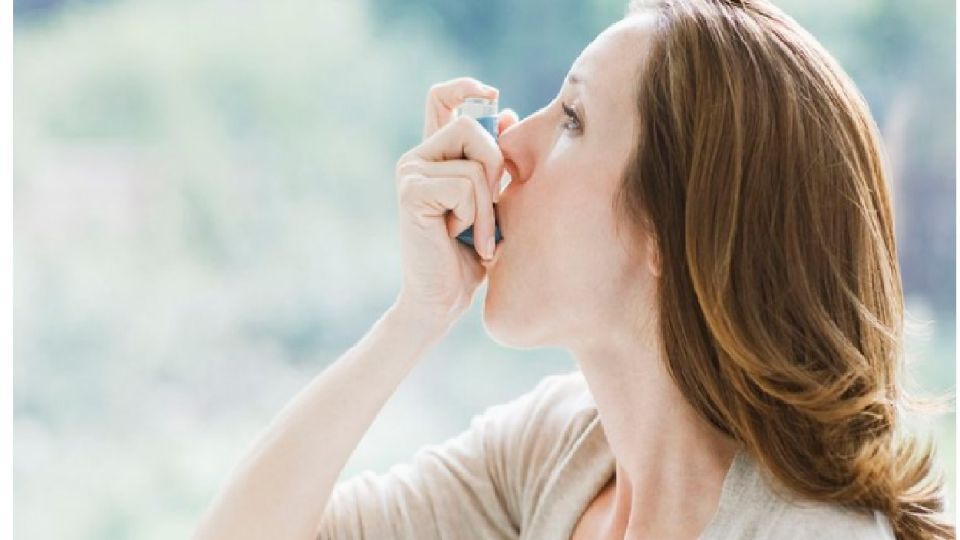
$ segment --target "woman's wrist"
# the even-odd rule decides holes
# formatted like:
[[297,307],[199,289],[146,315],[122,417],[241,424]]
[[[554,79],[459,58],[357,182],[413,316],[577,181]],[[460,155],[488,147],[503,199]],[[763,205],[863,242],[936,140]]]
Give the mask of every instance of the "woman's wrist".
[[390,307],[384,317],[389,325],[400,328],[405,334],[432,342],[441,338],[446,334],[453,320],[447,315],[433,312],[405,299],[401,294]]

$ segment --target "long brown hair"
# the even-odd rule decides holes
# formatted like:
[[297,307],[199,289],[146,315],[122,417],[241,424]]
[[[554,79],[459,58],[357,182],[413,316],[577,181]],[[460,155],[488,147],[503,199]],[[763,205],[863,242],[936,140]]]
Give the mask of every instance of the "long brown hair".
[[877,128],[861,93],[832,56],[789,16],[767,2],[720,0],[630,1],[626,14],[655,12],[657,20],[646,58],[639,63],[637,83],[638,145],[628,161],[615,210],[656,241],[661,263],[658,305],[663,354],[670,374],[697,411],[709,422],[744,445],[766,471],[797,495],[856,508],[877,509],[888,517],[899,540],[955,538],[955,528],[944,519],[943,473],[932,475],[937,455],[931,438],[923,445],[903,430],[903,412],[923,409],[928,402],[907,394],[903,384],[903,297],[885,160]]

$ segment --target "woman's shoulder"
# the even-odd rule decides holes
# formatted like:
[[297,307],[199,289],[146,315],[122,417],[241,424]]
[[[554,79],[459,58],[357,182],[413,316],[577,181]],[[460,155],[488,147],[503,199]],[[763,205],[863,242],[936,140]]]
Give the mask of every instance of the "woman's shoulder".
[[597,417],[596,406],[581,373],[577,370],[544,376],[531,388],[511,400],[493,405],[475,417],[471,423],[471,430],[479,434],[484,442],[484,452],[501,462],[501,466],[517,477],[542,479],[571,453],[577,451],[585,435],[591,428]]
[[581,511],[588,498],[587,492],[595,493],[599,484],[608,479],[613,467],[613,458],[605,443],[595,403],[582,374],[578,370],[546,376],[520,397],[487,412],[497,419],[494,423],[508,428],[491,432],[491,454],[499,457],[500,469],[504,472],[499,483],[515,502],[511,507],[519,530],[525,531],[524,537],[552,537],[572,511]]
[[591,410],[595,411],[596,405],[590,392],[582,372],[578,368],[570,371],[546,376],[539,382],[534,391],[552,399],[551,405],[563,407],[564,412],[578,413]]
[[759,513],[758,522],[762,523],[760,538],[779,538],[788,537],[802,540],[896,540],[889,520],[881,511],[847,506],[833,502],[815,500],[798,496],[768,475],[761,472],[755,460],[747,458],[754,470],[755,479],[752,484],[760,491],[745,500],[766,499],[770,503],[754,505]]
[[490,409],[506,410],[510,408],[512,413],[521,410],[526,414],[538,416],[556,416],[562,418],[570,415],[591,413],[596,407],[582,374],[578,369],[567,372],[545,375],[525,391],[510,400],[491,406]]
[[565,432],[572,434],[582,432],[597,415],[596,406],[582,373],[578,370],[544,376],[526,396],[530,401],[529,415],[544,432],[560,435]]
[[507,402],[491,406],[484,415],[509,428],[512,433],[503,433],[513,440],[529,439],[526,441],[561,438],[568,436],[574,437],[585,430],[597,415],[596,406],[579,369],[574,371],[548,375],[539,380],[533,387],[521,395]]
[[881,512],[802,497],[786,487],[765,470],[750,452],[742,450],[735,459],[724,485],[720,509],[705,539],[744,537],[768,539],[787,538],[802,540],[896,540],[889,519]]
[[791,537],[800,540],[896,540],[888,517],[878,510],[853,509],[839,504],[823,502],[795,503],[784,502],[779,518],[773,522],[769,532],[769,538]]
[[[363,472],[338,484],[331,495],[322,523],[320,538],[455,538],[468,530],[482,538],[513,538],[515,530],[528,530],[528,524],[543,513],[541,502],[544,492],[570,455],[584,448],[579,439],[589,426],[591,399],[583,394],[586,386],[576,372],[546,376],[525,392],[509,401],[491,406],[471,419],[469,428],[443,442],[421,447],[409,462],[394,465],[385,473]],[[409,517],[398,521],[397,515]]]

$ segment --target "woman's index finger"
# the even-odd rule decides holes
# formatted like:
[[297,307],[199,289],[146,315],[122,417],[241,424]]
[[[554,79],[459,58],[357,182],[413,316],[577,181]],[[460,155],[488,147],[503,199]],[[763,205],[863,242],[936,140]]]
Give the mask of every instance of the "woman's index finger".
[[425,140],[438,130],[449,122],[455,109],[464,102],[467,97],[476,97],[497,98],[499,93],[496,88],[484,85],[479,81],[471,77],[459,77],[432,86],[428,92],[425,109],[425,116],[423,134],[423,140]]
[[440,128],[437,133],[426,140],[413,150],[420,159],[427,161],[441,161],[465,158],[480,162],[487,176],[487,182],[491,187],[502,173],[503,157],[494,139],[474,118],[465,117],[461,123],[453,122],[448,123]]

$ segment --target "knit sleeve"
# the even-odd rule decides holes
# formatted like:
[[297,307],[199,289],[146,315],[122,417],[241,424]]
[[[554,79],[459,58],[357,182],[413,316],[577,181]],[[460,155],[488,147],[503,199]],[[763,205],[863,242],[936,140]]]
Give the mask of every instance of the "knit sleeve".
[[527,490],[524,484],[540,476],[535,469],[543,465],[542,460],[532,459],[527,448],[535,437],[538,413],[544,406],[544,394],[557,377],[548,375],[532,390],[508,402],[490,407],[472,418],[468,429],[442,443],[423,447],[416,452],[411,461],[394,465],[382,474],[366,471],[337,484],[332,492],[318,529],[318,540],[339,539],[418,539],[514,539],[519,537]]

